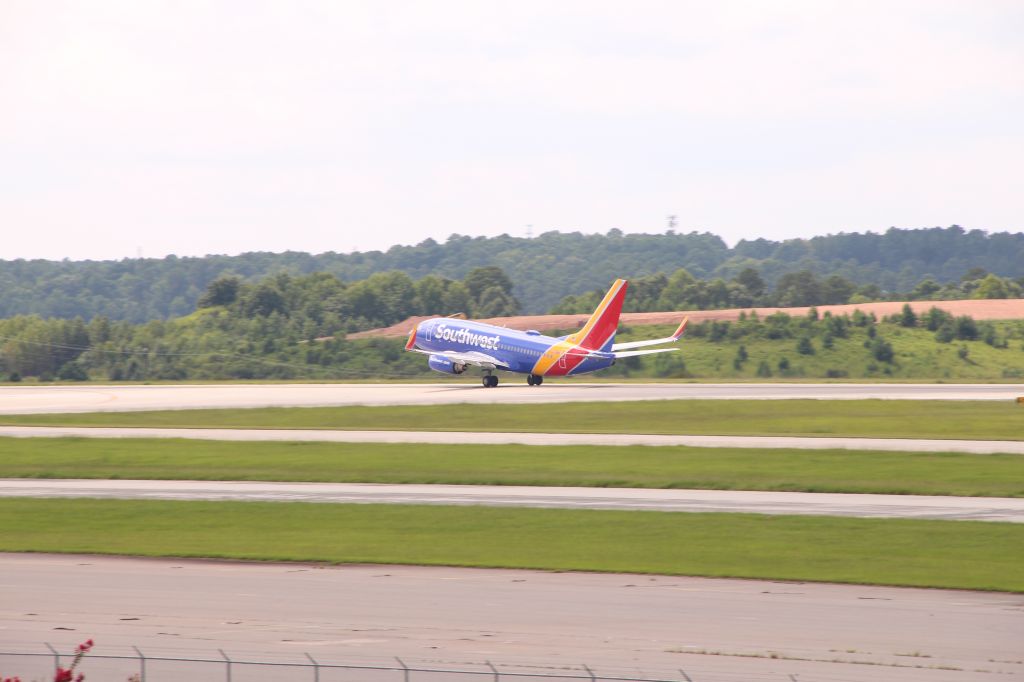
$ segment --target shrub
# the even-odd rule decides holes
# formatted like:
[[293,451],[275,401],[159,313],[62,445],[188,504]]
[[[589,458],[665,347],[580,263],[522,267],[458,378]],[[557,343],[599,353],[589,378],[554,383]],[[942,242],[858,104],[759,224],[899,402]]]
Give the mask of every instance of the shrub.
[[871,348],[872,357],[881,362],[891,363],[894,357],[894,352],[890,343],[879,337],[873,341]]
[[976,340],[978,337],[978,328],[973,318],[965,315],[956,318],[956,338],[962,340]]
[[917,324],[917,317],[909,303],[905,303],[902,309],[902,311],[899,317],[899,324],[904,327],[915,327]]
[[950,343],[956,336],[956,329],[951,319],[942,323],[935,332],[935,338],[938,343]]

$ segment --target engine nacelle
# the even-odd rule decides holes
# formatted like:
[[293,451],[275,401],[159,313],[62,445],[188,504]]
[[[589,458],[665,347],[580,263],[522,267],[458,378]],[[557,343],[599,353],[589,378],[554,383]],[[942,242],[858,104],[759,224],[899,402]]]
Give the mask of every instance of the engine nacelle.
[[430,355],[428,361],[428,365],[430,369],[442,373],[459,375],[466,371],[466,364],[455,362],[443,356],[437,355]]

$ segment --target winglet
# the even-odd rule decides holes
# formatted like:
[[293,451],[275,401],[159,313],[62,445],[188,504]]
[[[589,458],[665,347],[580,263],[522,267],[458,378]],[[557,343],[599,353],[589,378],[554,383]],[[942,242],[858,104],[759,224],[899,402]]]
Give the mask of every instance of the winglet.
[[405,350],[414,350],[415,344],[417,333],[417,327],[413,327],[409,335],[407,342],[405,346]]
[[672,337],[675,341],[682,337],[685,332],[688,322],[688,316],[683,319],[681,323],[674,333],[673,332]]

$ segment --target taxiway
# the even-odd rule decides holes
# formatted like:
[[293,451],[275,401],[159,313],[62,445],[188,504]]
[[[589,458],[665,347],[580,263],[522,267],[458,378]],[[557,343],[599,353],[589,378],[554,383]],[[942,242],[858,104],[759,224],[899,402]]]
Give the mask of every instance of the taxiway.
[[472,444],[481,444],[637,446],[678,446],[726,448],[788,449],[845,449],[902,452],[955,452],[979,454],[1007,453],[1024,455],[1024,441],[829,437],[680,435],[648,434],[595,434],[500,432],[328,430],[320,429],[266,429],[99,427],[0,426],[0,437],[91,438],[176,438],[196,440],[302,442]]
[[578,383],[574,381],[549,382],[540,387],[528,387],[517,377],[502,377],[503,383],[496,389],[484,389],[479,383],[466,381],[436,384],[276,384],[17,386],[0,386],[0,414],[14,414],[229,408],[338,406],[349,405],[418,405],[472,403],[556,403],[574,401],[617,401],[695,399],[756,399],[760,400],[805,399],[965,400],[1010,401],[1024,394],[1024,384],[790,384]]
[[323,483],[73,479],[0,479],[0,497],[145,499],[154,500],[215,500],[374,504],[406,504],[583,509],[638,510],[673,512],[721,512],[990,521],[1024,523],[1024,498],[997,498],[934,496],[665,489],[514,486]]

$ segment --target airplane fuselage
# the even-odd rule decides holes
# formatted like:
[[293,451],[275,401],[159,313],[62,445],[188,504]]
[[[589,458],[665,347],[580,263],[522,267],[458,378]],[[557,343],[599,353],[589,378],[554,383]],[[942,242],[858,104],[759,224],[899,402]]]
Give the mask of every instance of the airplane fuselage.
[[447,318],[436,318],[419,323],[415,336],[417,346],[427,352],[442,354],[446,352],[465,353],[479,353],[494,357],[508,366],[498,368],[539,376],[559,376],[583,374],[607,368],[615,362],[613,354],[585,350],[568,341],[531,331],[524,332],[472,321]]

